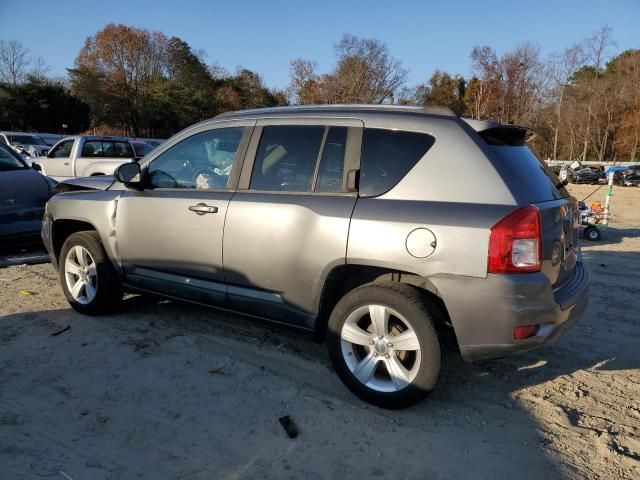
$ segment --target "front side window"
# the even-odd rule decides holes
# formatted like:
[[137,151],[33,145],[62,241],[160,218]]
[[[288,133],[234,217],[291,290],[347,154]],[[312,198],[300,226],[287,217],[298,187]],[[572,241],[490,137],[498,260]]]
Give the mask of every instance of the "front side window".
[[236,160],[237,152],[243,133],[244,127],[230,127],[210,130],[193,135],[183,140],[164,152],[150,163],[147,173],[150,185],[156,188],[220,189],[226,189],[233,164]]
[[49,157],[58,158],[70,158],[74,142],[73,140],[68,140],[70,141],[65,141],[61,143],[57,146],[50,152]]
[[435,142],[434,138],[427,134],[413,132],[378,129],[364,129],[359,193],[362,196],[375,196],[383,194],[395,186],[425,154]]
[[18,158],[17,159],[17,155],[12,152],[8,148],[3,145],[0,145],[0,171],[6,171],[24,169],[28,168],[27,165]]

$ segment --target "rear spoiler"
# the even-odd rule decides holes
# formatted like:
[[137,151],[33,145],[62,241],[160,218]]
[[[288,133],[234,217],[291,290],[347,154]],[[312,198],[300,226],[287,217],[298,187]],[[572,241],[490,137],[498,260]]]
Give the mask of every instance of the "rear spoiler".
[[516,125],[510,125],[488,120],[479,120],[467,118],[461,118],[465,122],[475,130],[489,145],[512,146],[524,146],[532,130],[528,128]]

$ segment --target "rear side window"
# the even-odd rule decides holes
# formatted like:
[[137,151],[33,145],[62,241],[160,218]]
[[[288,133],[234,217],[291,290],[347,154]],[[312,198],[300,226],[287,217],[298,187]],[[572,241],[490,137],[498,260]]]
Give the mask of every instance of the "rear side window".
[[434,144],[435,140],[432,136],[420,133],[379,129],[364,129],[359,192],[361,196],[367,197],[380,195],[388,191],[397,184]]
[[508,172],[522,187],[525,191],[529,201],[533,203],[553,200],[570,197],[568,191],[562,186],[560,186],[560,181],[553,171],[543,162],[526,146],[492,146],[493,150],[499,155],[506,167]]
[[96,140],[97,141],[86,141],[81,152],[81,156],[85,158],[100,157],[123,158],[133,158],[134,154],[131,146],[128,142]]
[[325,126],[269,126],[264,128],[258,149],[252,173],[250,184],[250,189],[254,190],[275,191],[311,192],[315,168],[325,131]]

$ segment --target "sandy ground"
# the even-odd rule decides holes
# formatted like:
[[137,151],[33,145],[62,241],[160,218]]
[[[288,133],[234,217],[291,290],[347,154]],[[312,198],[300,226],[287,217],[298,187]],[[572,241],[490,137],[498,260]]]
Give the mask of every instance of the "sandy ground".
[[[430,399],[406,411],[385,411],[363,404],[346,390],[331,371],[325,349],[290,331],[195,306],[134,296],[127,299],[118,314],[100,318],[84,317],[69,310],[50,265],[12,266],[0,269],[0,478],[133,479],[301,478],[310,479],[357,478],[449,479],[545,478],[640,479],[640,188],[615,189],[613,226],[601,242],[583,245],[584,257],[592,276],[591,302],[583,321],[556,343],[526,355],[472,365],[453,357]],[[298,439],[288,439],[277,419],[290,414],[301,430]],[[593,186],[577,186],[572,191],[581,199]],[[604,188],[594,197],[604,199]]]

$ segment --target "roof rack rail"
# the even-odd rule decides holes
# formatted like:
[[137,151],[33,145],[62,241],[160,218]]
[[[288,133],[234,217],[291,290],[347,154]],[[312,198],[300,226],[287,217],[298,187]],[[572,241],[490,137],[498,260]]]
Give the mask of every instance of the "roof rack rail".
[[317,105],[306,105],[275,107],[269,107],[245,110],[226,112],[218,115],[214,118],[221,118],[234,115],[246,115],[291,112],[333,111],[339,110],[364,111],[372,111],[403,112],[418,113],[454,117],[458,117],[450,108],[439,106],[416,106],[381,104],[321,104]]

